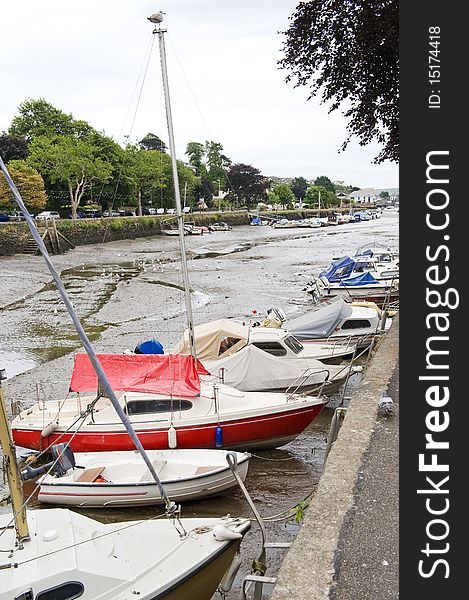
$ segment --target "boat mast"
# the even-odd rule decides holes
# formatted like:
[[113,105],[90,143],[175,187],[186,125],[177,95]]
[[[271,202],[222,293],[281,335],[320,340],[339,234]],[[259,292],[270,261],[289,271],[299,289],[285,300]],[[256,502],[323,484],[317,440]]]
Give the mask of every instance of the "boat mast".
[[165,102],[167,125],[171,158],[173,177],[176,209],[178,222],[178,234],[181,257],[183,283],[185,295],[185,300],[187,320],[191,353],[196,364],[196,357],[194,333],[194,329],[190,291],[184,232],[184,215],[182,210],[181,203],[175,146],[173,130],[171,107],[169,91],[164,35],[168,31],[160,27],[164,13],[160,12],[148,17],[148,20],[158,26],[153,30],[153,34],[158,34],[163,83]]
[[26,515],[26,508],[23,497],[22,488],[22,482],[16,458],[15,446],[11,437],[2,387],[2,381],[6,379],[6,374],[4,369],[0,369],[0,444],[4,457],[4,464],[12,503],[15,525],[18,541],[21,542],[30,539],[29,530]]

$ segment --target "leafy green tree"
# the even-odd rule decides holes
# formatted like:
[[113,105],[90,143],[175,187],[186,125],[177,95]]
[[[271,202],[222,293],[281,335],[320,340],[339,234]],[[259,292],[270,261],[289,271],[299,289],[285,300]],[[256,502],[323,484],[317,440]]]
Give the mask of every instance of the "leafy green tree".
[[[280,204],[286,206],[294,203],[295,199],[296,198],[289,185],[285,183],[280,183],[272,186],[271,194],[279,200],[274,204]],[[272,199],[272,195],[268,195],[269,200]]]
[[[8,170],[28,210],[41,210],[46,206],[47,200],[43,179],[37,171],[23,160],[11,160],[8,165]],[[13,195],[3,175],[4,174],[0,174],[0,207],[5,208],[11,208],[15,203]]]
[[384,199],[388,199],[389,197],[389,192],[384,190],[381,192],[380,192],[379,196]]
[[269,186],[269,180],[261,174],[261,171],[250,165],[240,163],[232,165],[228,173],[228,177],[231,187],[229,197],[239,205],[245,204],[250,207],[260,202],[265,201],[266,197],[266,192]]
[[329,191],[323,186],[314,185],[309,187],[306,194],[305,201],[309,204],[314,207],[322,208],[326,208],[337,204],[337,199],[334,193]]
[[344,114],[349,119],[348,126],[349,135],[342,146],[342,150],[346,148],[352,137],[358,137],[360,145],[366,145],[375,139],[384,146],[374,162],[399,161],[399,0],[311,0],[299,3],[290,19],[289,29],[285,33],[284,56],[279,62],[280,66],[291,71],[285,81],[296,81],[295,86],[310,86],[312,98],[322,90],[322,102],[331,103],[330,112],[337,110],[345,100],[348,106]]
[[28,149],[27,144],[24,139],[14,136],[8,135],[4,131],[0,137],[0,155],[5,164],[8,164],[12,160],[22,160],[26,158],[28,154]]
[[162,193],[169,180],[165,168],[167,160],[167,154],[163,159],[163,152],[157,151],[142,150],[132,145],[128,145],[125,150],[129,176],[133,188],[137,196],[137,214],[142,216],[142,209],[143,203],[148,205],[153,203],[153,199],[163,195]]
[[30,152],[27,162],[52,181],[66,184],[69,194],[72,219],[77,219],[77,210],[84,193],[94,183],[103,183],[110,179],[113,171],[112,165],[102,159],[99,155],[99,148],[86,141],[76,139],[63,136],[48,137],[40,136],[34,139],[29,146]]
[[207,168],[209,178],[213,181],[219,183],[220,189],[226,189],[227,185],[227,172],[232,163],[232,162],[227,156],[222,153],[223,149],[222,144],[211,141],[206,141],[205,148]]
[[292,180],[290,188],[296,197],[299,201],[304,200],[308,186],[307,180],[303,177],[297,177]]
[[207,169],[205,165],[205,154],[206,150],[205,145],[199,142],[189,142],[186,147],[186,151],[185,153],[188,157],[190,164],[196,168],[198,175],[202,177],[207,175]]
[[161,152],[166,152],[167,148],[166,144],[155,134],[151,133],[147,133],[145,137],[139,142],[139,146],[145,150],[157,150]]
[[[20,105],[18,110],[19,114],[13,118],[9,130],[9,134],[13,136],[23,138],[28,144],[36,137],[43,136],[47,136],[51,137],[56,135],[73,136],[77,131],[72,114],[66,114],[61,110],[56,108],[43,98],[35,100],[29,99],[25,101]],[[85,122],[78,122],[82,125]],[[78,130],[81,131],[79,126]]]
[[321,176],[317,177],[314,183],[317,186],[323,186],[326,190],[334,193],[335,189],[334,185],[328,177],[323,175],[324,176]]

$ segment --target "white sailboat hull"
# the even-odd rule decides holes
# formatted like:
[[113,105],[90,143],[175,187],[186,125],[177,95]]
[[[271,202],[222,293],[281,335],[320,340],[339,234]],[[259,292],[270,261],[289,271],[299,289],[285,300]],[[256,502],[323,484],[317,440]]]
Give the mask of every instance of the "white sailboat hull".
[[[209,600],[229,566],[243,536],[250,526],[248,519],[182,519],[183,527],[189,535],[182,539],[172,523],[166,519],[103,524],[66,509],[30,510],[28,517],[31,540],[15,546],[15,530],[11,527],[5,530],[0,540],[0,600],[12,600],[16,598],[36,598],[42,591],[70,589],[76,590],[78,594],[58,597],[78,597],[82,600],[127,600],[136,596],[141,600]],[[213,529],[220,524],[235,534],[242,534],[236,539],[216,540]],[[10,515],[0,515],[0,528],[10,524]]]

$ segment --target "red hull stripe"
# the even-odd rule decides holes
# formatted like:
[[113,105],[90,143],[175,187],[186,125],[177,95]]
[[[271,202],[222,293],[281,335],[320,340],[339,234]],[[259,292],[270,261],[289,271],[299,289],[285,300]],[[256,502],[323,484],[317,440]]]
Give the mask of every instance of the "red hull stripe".
[[56,492],[52,492],[40,491],[39,495],[43,495],[79,497],[85,496],[88,497],[95,497],[118,496],[143,496],[147,495],[147,492],[137,493],[93,493],[89,494],[85,493],[76,493]]
[[[247,446],[251,444],[258,446],[265,440],[270,448],[273,440],[297,437],[322,410],[323,404],[268,416],[257,417],[247,420],[221,422],[224,447]],[[17,446],[39,450],[57,441],[64,442],[71,441],[71,447],[76,452],[134,450],[134,444],[126,431],[102,432],[79,431],[73,438],[73,432],[62,434],[59,430],[44,440],[39,430],[17,429],[13,429],[14,442]],[[216,448],[216,423],[191,427],[176,427],[177,435],[177,447],[181,449],[198,448]],[[167,430],[153,430],[135,431],[145,449],[165,449],[169,448]]]

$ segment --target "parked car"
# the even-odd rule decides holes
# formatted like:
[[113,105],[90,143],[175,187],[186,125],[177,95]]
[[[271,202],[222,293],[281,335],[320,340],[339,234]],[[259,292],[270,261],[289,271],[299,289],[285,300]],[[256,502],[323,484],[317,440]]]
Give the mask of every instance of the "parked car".
[[174,208],[170,208],[166,210],[166,213],[169,214],[176,214],[176,209]]
[[183,209],[183,213],[185,213],[186,214],[191,212],[191,208],[189,207],[184,207]]
[[84,212],[84,217],[82,218],[100,218],[102,215],[101,211],[100,211],[97,209],[86,209],[82,212]]
[[6,222],[10,221],[10,218],[8,214],[4,213],[0,213],[0,222]]
[[[77,219],[82,219],[86,217],[85,212],[82,210],[77,210],[76,215]],[[72,214],[70,211],[67,215],[68,220],[69,219],[72,219]]]
[[157,210],[154,208],[148,208],[144,207],[146,208],[142,208],[142,215],[149,216],[157,214]]
[[22,211],[12,211],[8,214],[10,222],[11,221],[24,221],[26,220],[24,215]]
[[164,214],[165,210],[164,212],[164,208],[159,208],[157,209],[156,210],[156,214]]
[[118,210],[119,216],[125,217],[129,216],[134,217],[136,216],[135,212],[128,210]]
[[105,210],[102,214],[103,217],[119,217],[121,216],[119,212],[115,210]]
[[228,231],[232,229],[231,225],[230,227],[226,222],[218,222],[210,225],[209,226],[209,230],[212,231]]
[[60,214],[56,211],[44,211],[35,216],[36,220],[60,219]]

